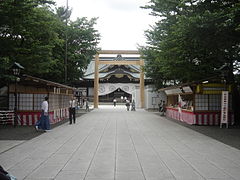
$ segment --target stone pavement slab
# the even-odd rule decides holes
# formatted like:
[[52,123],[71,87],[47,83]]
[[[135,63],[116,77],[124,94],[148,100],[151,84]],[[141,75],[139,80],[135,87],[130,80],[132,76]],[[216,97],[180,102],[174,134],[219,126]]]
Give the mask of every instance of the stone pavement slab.
[[20,144],[24,142],[25,141],[11,140],[0,140],[0,146],[1,144],[0,149],[0,153],[2,153]]
[[[77,123],[72,125],[66,123],[50,131],[32,139],[25,141],[9,150],[5,150],[0,153],[0,164],[8,171],[20,180],[51,180],[49,179],[61,180],[66,179],[75,180],[217,180],[238,180],[240,177],[240,150],[236,149],[197,132],[168,120],[155,114],[139,109],[136,112],[126,111],[125,106],[99,106],[99,108],[92,111],[77,118]],[[0,141],[0,149],[7,149],[9,145]]]

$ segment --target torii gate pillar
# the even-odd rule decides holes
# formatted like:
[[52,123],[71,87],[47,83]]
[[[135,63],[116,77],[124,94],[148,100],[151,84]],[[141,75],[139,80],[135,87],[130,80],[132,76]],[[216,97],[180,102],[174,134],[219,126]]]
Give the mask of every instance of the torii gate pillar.
[[98,108],[99,97],[98,97],[99,81],[99,70],[98,65],[99,67],[99,54],[96,54],[95,57],[95,71],[94,86],[94,108]]
[[141,58],[140,63],[140,96],[141,108],[144,108],[145,103],[144,100],[145,100],[144,93],[144,74],[143,70],[144,62]]

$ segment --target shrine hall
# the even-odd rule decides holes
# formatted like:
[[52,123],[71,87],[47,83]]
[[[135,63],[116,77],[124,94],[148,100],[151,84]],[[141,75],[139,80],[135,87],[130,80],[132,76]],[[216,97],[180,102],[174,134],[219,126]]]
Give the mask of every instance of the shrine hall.
[[145,108],[145,90],[146,86],[152,84],[152,80],[144,75],[143,69],[144,61],[141,57],[138,51],[134,50],[102,50],[97,53],[94,58],[89,64],[85,72],[83,79],[84,83],[83,85],[86,89],[86,96],[92,98],[94,103],[94,107],[97,108],[99,103],[104,103],[111,102],[116,98],[117,102],[124,103],[124,100],[127,99],[131,101],[134,100],[136,104],[136,107]]

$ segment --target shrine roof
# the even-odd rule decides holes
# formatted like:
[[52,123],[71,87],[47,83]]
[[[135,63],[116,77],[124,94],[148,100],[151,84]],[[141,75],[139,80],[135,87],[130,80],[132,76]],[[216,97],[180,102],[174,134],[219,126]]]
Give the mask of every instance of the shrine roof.
[[[95,62],[93,59],[89,64],[84,74],[84,79],[94,79],[95,63]],[[108,76],[109,75],[116,73],[116,71],[101,72],[103,71],[114,65],[103,64],[99,64],[99,78],[103,78]],[[134,72],[122,71],[123,74],[127,74],[133,77],[134,78],[140,78],[140,73],[139,75],[140,70],[140,66],[138,65],[123,65],[130,68],[137,72]],[[105,58],[100,58],[100,60],[112,60],[112,59],[104,57]],[[134,58],[129,58],[132,60],[137,60],[139,59],[132,57]]]

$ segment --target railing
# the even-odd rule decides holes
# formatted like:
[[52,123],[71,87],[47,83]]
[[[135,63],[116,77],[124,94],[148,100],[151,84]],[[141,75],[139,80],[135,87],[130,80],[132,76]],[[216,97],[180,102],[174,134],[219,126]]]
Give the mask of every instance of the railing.
[[13,126],[14,122],[14,111],[0,111],[0,124],[12,124]]

